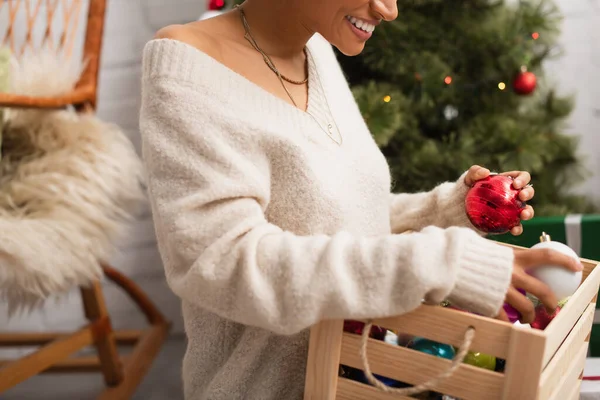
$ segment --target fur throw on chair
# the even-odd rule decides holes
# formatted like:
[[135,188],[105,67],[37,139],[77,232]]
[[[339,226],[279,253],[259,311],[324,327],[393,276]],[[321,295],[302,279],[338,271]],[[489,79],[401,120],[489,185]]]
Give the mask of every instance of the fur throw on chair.
[[[2,155],[0,163],[0,301],[7,301],[10,314],[20,309],[30,309],[52,296],[100,278],[102,273],[100,263],[108,260],[116,249],[115,242],[127,232],[127,228],[145,200],[141,162],[131,142],[117,126],[104,122],[90,114],[78,114],[71,110],[6,109],[3,132]],[[11,92],[36,96],[56,96],[73,88],[82,69],[80,65],[65,65],[64,61],[47,54],[12,61],[12,68],[10,72]]]

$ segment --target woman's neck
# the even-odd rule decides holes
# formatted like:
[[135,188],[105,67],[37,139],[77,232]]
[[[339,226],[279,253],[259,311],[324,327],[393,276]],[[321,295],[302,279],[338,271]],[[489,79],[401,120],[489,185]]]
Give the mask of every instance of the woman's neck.
[[271,56],[283,59],[292,59],[303,56],[303,52],[307,42],[315,34],[303,24],[301,10],[295,6],[296,2],[279,0],[246,0],[241,7],[243,8],[250,32],[255,40],[264,51]]

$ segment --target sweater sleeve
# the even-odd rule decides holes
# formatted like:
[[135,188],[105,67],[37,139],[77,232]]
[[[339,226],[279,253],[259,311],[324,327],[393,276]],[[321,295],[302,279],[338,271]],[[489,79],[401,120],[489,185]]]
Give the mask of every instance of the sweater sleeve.
[[401,233],[410,230],[420,230],[427,226],[434,226],[445,228],[456,226],[469,228],[484,236],[484,232],[479,231],[468,219],[465,209],[465,198],[469,188],[464,182],[467,171],[455,182],[446,182],[439,185],[429,192],[391,194],[390,205],[390,217],[392,232]]
[[233,122],[234,115],[211,100],[209,94],[172,79],[153,78],[144,80],[141,119],[144,161],[147,169],[149,189],[159,246],[169,286],[183,300],[239,323],[260,327],[281,334],[294,334],[324,319],[350,319],[399,315],[415,309],[424,301],[439,302],[446,298],[458,305],[485,315],[495,314],[501,306],[510,280],[513,257],[512,250],[482,238],[469,229],[429,227],[418,233],[364,238],[343,232],[332,235],[299,236],[268,222],[264,213],[270,198],[270,166],[265,146],[253,131]]

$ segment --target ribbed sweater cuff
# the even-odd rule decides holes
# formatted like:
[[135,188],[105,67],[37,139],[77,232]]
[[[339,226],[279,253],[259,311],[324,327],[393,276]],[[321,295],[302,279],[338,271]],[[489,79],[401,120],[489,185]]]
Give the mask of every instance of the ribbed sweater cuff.
[[484,316],[496,316],[504,302],[505,296],[511,281],[514,254],[512,249],[483,238],[470,234],[464,245],[464,250],[461,257],[455,286],[447,300],[459,307]]
[[481,236],[485,236],[486,233],[477,229],[470,221],[466,213],[465,202],[467,194],[470,188],[465,182],[465,178],[468,172],[469,171],[463,173],[459,179],[453,184],[454,186],[450,194],[446,199],[444,206],[445,224],[446,227],[456,226],[469,228],[473,230]]
[[470,222],[467,216],[465,206],[465,200],[469,187],[465,183],[466,172],[453,184],[454,186],[446,199],[444,210],[446,218],[446,226],[452,226],[467,227],[472,229],[476,229]]

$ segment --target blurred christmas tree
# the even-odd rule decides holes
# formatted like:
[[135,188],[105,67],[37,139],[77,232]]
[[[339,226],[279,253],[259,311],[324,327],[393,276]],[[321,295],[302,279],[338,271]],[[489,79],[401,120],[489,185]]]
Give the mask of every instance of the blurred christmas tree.
[[442,181],[455,179],[472,164],[480,164],[497,171],[525,170],[531,172],[536,194],[533,204],[537,215],[556,215],[575,212],[591,212],[595,210],[587,198],[573,194],[572,187],[584,180],[586,174],[577,157],[577,138],[561,133],[573,105],[571,99],[558,96],[543,78],[543,61],[557,55],[556,44],[561,16],[555,6],[548,1],[524,1],[507,3],[501,0],[414,0],[398,2],[399,17],[396,21],[379,25],[360,57],[339,56],[361,110],[376,140],[389,161],[397,192],[412,192],[430,189]]

